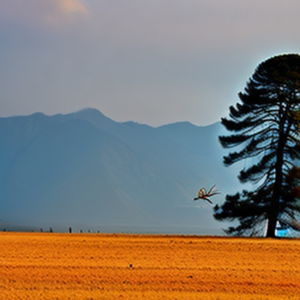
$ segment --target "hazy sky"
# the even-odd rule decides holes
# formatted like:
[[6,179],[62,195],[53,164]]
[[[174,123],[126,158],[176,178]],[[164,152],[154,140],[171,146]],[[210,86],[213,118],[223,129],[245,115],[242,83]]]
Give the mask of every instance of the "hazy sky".
[[86,107],[95,107],[117,122],[130,120],[155,126],[180,121],[189,121],[199,126],[214,123],[227,114],[229,105],[236,103],[237,95],[260,62],[279,53],[300,52],[300,0],[294,0],[147,0],[0,0],[0,116],[23,115],[39,111],[49,114],[74,112]]

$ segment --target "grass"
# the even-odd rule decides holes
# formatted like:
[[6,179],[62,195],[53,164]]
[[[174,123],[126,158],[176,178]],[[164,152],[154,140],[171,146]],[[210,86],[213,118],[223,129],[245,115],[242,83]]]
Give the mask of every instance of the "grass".
[[1,252],[0,257],[0,298],[5,300],[16,299],[152,299],[190,299],[299,299],[300,283],[300,240],[284,239],[261,239],[183,236],[95,234],[18,233],[17,233],[1,232],[0,237]]

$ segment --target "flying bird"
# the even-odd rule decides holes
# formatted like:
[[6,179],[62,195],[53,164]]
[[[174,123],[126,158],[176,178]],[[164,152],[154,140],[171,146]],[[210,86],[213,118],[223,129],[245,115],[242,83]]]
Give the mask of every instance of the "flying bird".
[[194,200],[197,200],[202,199],[207,201],[212,204],[213,204],[211,200],[207,197],[215,196],[213,195],[220,194],[215,190],[213,189],[215,189],[215,185],[213,185],[208,192],[207,192],[205,188],[201,188],[198,192],[198,197],[194,198]]

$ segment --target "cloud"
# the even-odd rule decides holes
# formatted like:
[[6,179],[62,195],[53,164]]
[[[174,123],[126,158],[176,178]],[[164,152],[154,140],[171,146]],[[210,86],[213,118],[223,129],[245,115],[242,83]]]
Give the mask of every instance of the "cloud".
[[237,92],[243,89],[247,80],[259,62],[279,53],[299,52],[300,47],[299,20],[300,0],[254,0],[250,1],[230,0],[185,0],[153,0],[149,1],[127,0],[0,0],[0,35],[2,43],[0,49],[0,60],[2,71],[0,75],[1,115],[25,114],[40,111],[48,113],[69,112],[87,106],[91,106],[99,109],[109,116],[120,121],[133,120],[154,125],[181,120],[188,120],[194,123],[208,124],[227,114],[229,106],[237,101]]
[[94,10],[97,15],[98,29],[98,34],[103,34],[107,40],[122,44],[129,43],[169,55],[178,49],[180,56],[183,51],[189,55],[199,55],[199,52],[211,54],[216,53],[221,49],[231,51],[234,45],[239,52],[243,47],[249,47],[249,40],[261,43],[275,39],[280,43],[281,39],[286,39],[298,33],[297,27],[298,17],[295,12],[299,11],[300,2],[295,0],[289,0],[288,5],[282,1],[267,0],[263,2],[256,0],[246,2],[237,0],[219,1],[208,1],[188,0],[183,3],[181,0],[149,1],[127,0],[129,1],[101,1],[93,4],[99,8]]
[[68,21],[76,16],[85,16],[89,13],[88,12],[87,8],[80,2],[76,0],[49,0],[45,1],[45,3],[49,9],[48,11],[44,10],[44,20],[49,24],[54,25],[56,26],[61,24],[67,17]]
[[87,16],[89,12],[87,8],[84,4],[77,0],[16,0],[12,1],[0,1],[0,18],[5,22],[17,23],[23,25],[41,26],[48,25],[58,27],[71,22],[77,17]]

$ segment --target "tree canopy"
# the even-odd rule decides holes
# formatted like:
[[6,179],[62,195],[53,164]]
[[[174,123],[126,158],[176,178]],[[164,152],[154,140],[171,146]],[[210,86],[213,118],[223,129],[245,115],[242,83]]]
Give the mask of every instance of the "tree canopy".
[[229,108],[229,118],[221,118],[221,123],[233,134],[226,136],[220,136],[219,140],[224,148],[237,148],[224,157],[224,165],[229,166],[242,160],[247,160],[247,166],[240,171],[238,178],[243,183],[250,182],[254,188],[250,191],[244,190],[233,195],[227,195],[224,203],[220,206],[214,206],[214,217],[218,220],[238,221],[238,225],[228,228],[227,233],[241,235],[260,235],[259,228],[266,228],[266,236],[274,238],[277,223],[300,231],[300,225],[297,220],[297,215],[300,211],[299,199],[300,195],[299,183],[300,177],[299,165],[300,151],[300,56],[296,54],[286,54],[273,57],[259,64],[246,86],[244,92],[239,93],[240,102]]

